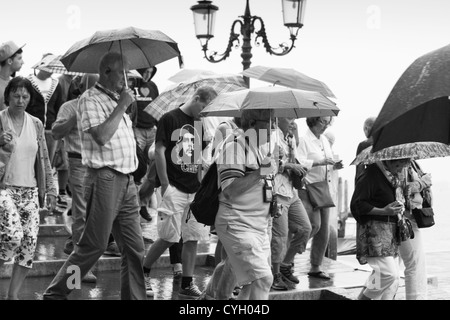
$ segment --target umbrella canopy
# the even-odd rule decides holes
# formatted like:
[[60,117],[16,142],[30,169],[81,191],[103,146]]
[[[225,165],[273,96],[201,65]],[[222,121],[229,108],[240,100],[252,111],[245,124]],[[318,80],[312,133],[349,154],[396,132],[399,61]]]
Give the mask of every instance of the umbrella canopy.
[[340,111],[336,104],[319,93],[315,92],[281,87],[261,87],[220,94],[208,106],[204,108],[200,114],[203,116],[222,116],[239,117],[243,109],[274,109],[274,117],[281,117],[297,118],[310,117],[337,116]]
[[92,36],[77,42],[64,54],[61,60],[69,71],[74,71],[90,73],[97,73],[99,63],[103,55],[109,52],[119,52],[126,56],[130,64],[130,69],[146,68],[160,63],[178,56],[180,59],[180,52],[176,42],[160,31],[156,30],[146,30],[133,27],[127,27],[129,28],[100,31],[95,32]]
[[424,55],[415,60],[405,71],[395,84],[375,121],[371,134],[374,140],[374,151],[390,146],[409,142],[424,141],[435,141],[445,143],[450,143],[450,103],[447,97],[450,95],[450,44]]
[[214,71],[199,69],[182,69],[172,76],[167,79],[175,83],[180,83],[199,75],[204,76],[208,76],[217,75],[217,73],[213,72]]
[[437,142],[413,142],[415,143],[410,143],[392,146],[373,152],[372,146],[369,147],[360,152],[350,165],[366,164],[370,164],[378,161],[411,158],[416,160],[419,159],[424,159],[450,156],[450,147],[449,145]]
[[60,62],[61,56],[62,55],[53,55],[51,54],[46,56],[37,63],[31,67],[33,68],[31,69],[35,69],[57,74],[66,74],[68,75],[81,76],[85,74],[81,72],[78,72],[68,71],[61,61]]
[[173,89],[163,92],[147,106],[144,110],[157,120],[158,120],[167,112],[179,107],[182,104],[188,101],[199,87],[207,85],[213,87],[218,94],[234,91],[246,89],[246,85],[242,76],[238,75],[214,75],[210,76],[204,75],[199,75],[179,84]]
[[325,83],[310,77],[294,69],[288,68],[279,68],[260,66],[255,66],[244,70],[241,74],[248,77],[268,82],[277,85],[285,86],[291,88],[319,92],[323,94],[324,96],[332,98],[337,98]]

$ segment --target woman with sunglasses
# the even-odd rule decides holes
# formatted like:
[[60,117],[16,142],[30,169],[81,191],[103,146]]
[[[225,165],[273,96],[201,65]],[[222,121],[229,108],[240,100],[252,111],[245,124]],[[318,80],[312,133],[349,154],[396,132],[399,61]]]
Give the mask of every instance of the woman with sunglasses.
[[[329,142],[324,133],[327,128],[331,125],[332,117],[312,117],[305,119],[308,127],[304,135],[299,138],[298,151],[298,157],[309,169],[304,179],[306,184],[323,181],[327,181],[331,190],[332,188],[331,171],[343,167],[342,162],[337,162],[333,160],[333,153]],[[312,230],[309,238],[312,239],[310,258],[311,267],[308,276],[327,280],[331,277],[320,268],[328,245],[329,235],[329,222],[330,208],[314,209],[305,188],[299,190],[299,196],[308,214],[311,224]]]

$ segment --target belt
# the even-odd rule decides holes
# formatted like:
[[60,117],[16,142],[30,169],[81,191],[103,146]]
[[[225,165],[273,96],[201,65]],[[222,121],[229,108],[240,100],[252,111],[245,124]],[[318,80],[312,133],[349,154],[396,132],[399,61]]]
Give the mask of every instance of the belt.
[[67,152],[69,158],[71,158],[82,159],[82,158],[81,154],[73,152]]
[[386,222],[397,223],[398,221],[398,217],[396,216],[392,216],[374,215],[366,215],[361,217],[362,222],[367,222],[372,220],[377,221]]

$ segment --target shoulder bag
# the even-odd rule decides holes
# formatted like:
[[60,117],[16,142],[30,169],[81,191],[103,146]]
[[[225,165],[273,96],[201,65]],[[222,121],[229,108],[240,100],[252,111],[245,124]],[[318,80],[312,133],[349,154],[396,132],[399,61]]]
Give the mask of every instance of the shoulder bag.
[[[433,207],[432,209],[431,204],[431,192],[430,188],[426,188],[421,191],[421,195],[423,199],[422,208],[420,209],[416,208],[412,210],[412,214],[417,224],[418,228],[427,228],[432,226],[435,224]],[[414,160],[412,163],[413,168],[418,174],[420,177],[424,174],[421,169]]]
[[335,207],[329,188],[327,180],[328,170],[326,170],[325,180],[313,183],[309,183],[305,184],[306,190],[310,200],[311,205],[312,205],[314,210],[317,210],[323,208]]

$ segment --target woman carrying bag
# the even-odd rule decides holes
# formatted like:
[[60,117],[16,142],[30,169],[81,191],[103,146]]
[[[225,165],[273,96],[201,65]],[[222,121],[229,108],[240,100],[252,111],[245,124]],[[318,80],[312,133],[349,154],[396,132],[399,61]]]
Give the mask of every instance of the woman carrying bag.
[[332,117],[313,117],[305,119],[308,127],[305,134],[299,138],[299,142],[297,150],[299,159],[305,164],[309,163],[311,167],[308,171],[305,180],[306,189],[299,189],[299,196],[308,214],[311,223],[312,229],[310,236],[312,238],[311,255],[310,259],[311,265],[308,275],[314,277],[326,280],[330,279],[329,275],[320,268],[327,248],[329,237],[329,208],[319,208],[312,204],[311,200],[313,200],[307,191],[308,185],[326,182],[325,185],[330,187],[331,181],[330,170],[343,168],[342,162],[335,162],[333,159],[333,154],[328,140],[323,133],[331,125]]

